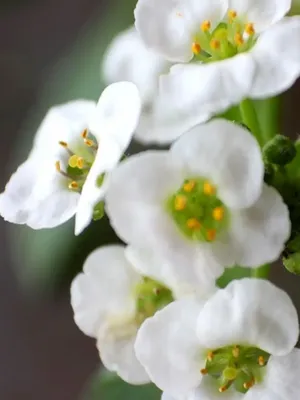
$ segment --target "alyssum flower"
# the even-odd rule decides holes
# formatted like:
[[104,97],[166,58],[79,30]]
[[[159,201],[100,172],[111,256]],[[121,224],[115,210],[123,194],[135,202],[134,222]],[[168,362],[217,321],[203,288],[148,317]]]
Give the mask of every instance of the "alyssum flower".
[[175,399],[189,400],[218,399],[251,400],[264,399],[297,400],[300,395],[299,377],[300,351],[294,348],[297,342],[299,331],[297,312],[288,295],[268,281],[256,279],[244,279],[231,282],[226,288],[220,290],[206,302],[202,303],[191,300],[180,300],[171,304],[147,320],[139,330],[135,346],[136,355],[155,384]]
[[225,266],[239,265],[254,267],[273,261],[278,258],[290,233],[290,224],[288,210],[281,197],[274,188],[266,186],[263,182],[264,168],[261,153],[257,142],[249,132],[238,125],[219,119],[197,126],[174,143],[169,151],[149,151],[133,156],[121,164],[113,171],[106,198],[106,209],[113,227],[123,240],[139,248],[155,249],[156,254],[166,261],[173,273],[181,283],[204,286],[206,282],[221,275]]
[[265,98],[283,92],[293,84],[300,74],[300,17],[284,17],[291,7],[291,0],[178,0],[139,0],[135,11],[136,27],[146,45],[172,61],[180,64],[174,66],[169,74],[160,79],[160,93],[174,110],[178,110],[187,117],[221,112],[233,104],[237,104],[245,98]]
[[164,58],[155,52],[148,49],[141,39],[135,28],[131,27],[118,35],[109,46],[105,55],[102,67],[102,75],[107,84],[124,80],[132,82],[137,85],[141,96],[143,105],[140,120],[135,133],[135,138],[141,142],[146,143],[168,143],[174,140],[193,126],[209,118],[207,115],[191,115],[190,118],[182,118],[181,113],[174,113],[168,102],[163,102],[158,93],[158,87],[159,77],[164,73],[168,72],[172,64]]
[[133,384],[142,384],[150,381],[147,374],[136,358],[134,351],[135,339],[139,328],[147,318],[154,315],[156,311],[162,308],[177,298],[181,297],[180,290],[172,282],[172,277],[168,277],[168,272],[164,270],[163,265],[154,265],[149,275],[147,266],[142,262],[143,256],[133,248],[116,245],[112,245],[97,249],[88,257],[84,265],[83,272],[74,279],[71,288],[71,302],[74,312],[74,317],[77,324],[84,333],[97,339],[97,346],[104,365],[110,370],[115,371],[126,381]]
[[34,229],[51,228],[63,223],[76,214],[76,234],[80,233],[90,222],[94,213],[97,213],[106,190],[109,171],[113,169],[119,161],[128,145],[138,122],[140,111],[140,98],[136,86],[128,82],[121,82],[107,87],[103,92],[97,104],[91,101],[80,100],[54,107],[48,112],[37,133],[32,151],[27,159],[12,176],[0,198],[0,214],[7,221],[19,224],[26,224]]

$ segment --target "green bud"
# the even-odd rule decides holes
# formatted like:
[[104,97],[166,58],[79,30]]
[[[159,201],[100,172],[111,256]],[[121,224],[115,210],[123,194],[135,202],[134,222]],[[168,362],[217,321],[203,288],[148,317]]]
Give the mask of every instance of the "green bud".
[[104,211],[104,203],[105,202],[101,201],[94,207],[93,216],[93,220],[95,221],[99,220],[103,218],[105,212]]
[[296,148],[293,142],[287,137],[280,135],[276,135],[273,139],[266,144],[263,149],[263,155],[264,159],[267,164],[269,163],[281,166],[284,166],[288,164],[295,158],[296,154]]
[[296,275],[300,275],[300,253],[298,252],[296,253],[294,253],[286,257],[283,257],[283,263],[286,269],[290,272]]
[[272,184],[275,173],[275,172],[274,168],[272,164],[266,163],[265,166],[264,181],[268,184]]

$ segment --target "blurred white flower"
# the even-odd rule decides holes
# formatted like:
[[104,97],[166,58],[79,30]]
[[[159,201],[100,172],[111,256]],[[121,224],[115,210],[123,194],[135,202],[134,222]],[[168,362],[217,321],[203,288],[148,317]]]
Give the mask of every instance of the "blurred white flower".
[[140,99],[136,86],[128,82],[121,82],[110,86],[104,90],[97,104],[91,101],[79,100],[51,108],[42,123],[37,133],[32,151],[27,159],[12,176],[0,198],[0,213],[5,220],[19,224],[26,224],[34,229],[50,228],[60,225],[76,214],[76,234],[80,233],[90,222],[93,216],[94,207],[102,200],[107,186],[107,177],[103,175],[110,171],[118,163],[129,143],[138,121],[140,110]]
[[198,303],[192,300],[181,300],[174,302],[145,321],[138,333],[135,345],[136,355],[148,373],[150,378],[157,386],[176,399],[185,399],[188,394],[188,400],[218,399],[251,400],[263,399],[270,400],[276,398],[285,400],[298,399],[300,395],[298,380],[300,369],[300,350],[294,349],[299,333],[297,311],[288,295],[268,281],[256,279],[244,279],[231,282],[225,289],[220,290],[205,303]]
[[172,67],[169,74],[161,77],[160,84],[160,95],[173,111],[198,116],[221,112],[232,105],[240,103],[244,98],[266,98],[283,92],[293,84],[300,74],[300,17],[284,17],[291,7],[291,0],[164,0],[139,0],[135,11],[136,27],[146,45],[171,61],[179,64]]
[[168,103],[159,98],[158,93],[158,84],[160,75],[168,72],[172,64],[163,57],[148,49],[133,26],[118,35],[112,42],[107,50],[102,67],[102,74],[106,83],[111,83],[126,80],[136,84],[141,94],[143,106],[140,121],[135,133],[135,138],[144,143],[154,143],[163,144],[170,143],[194,125],[208,119],[207,115],[203,116],[193,115],[188,117],[181,113],[174,113],[172,108]]
[[136,155],[125,161],[113,171],[106,198],[106,210],[112,225],[122,239],[136,247],[154,249],[157,255],[166,261],[177,280],[188,285],[206,287],[208,283],[222,274],[225,266],[237,265],[254,267],[276,260],[282,251],[290,233],[290,223],[288,210],[281,197],[274,188],[268,186],[263,183],[264,166],[259,145],[250,133],[240,126],[221,119],[216,119],[206,124],[197,126],[183,136],[171,147],[170,151],[149,151]]

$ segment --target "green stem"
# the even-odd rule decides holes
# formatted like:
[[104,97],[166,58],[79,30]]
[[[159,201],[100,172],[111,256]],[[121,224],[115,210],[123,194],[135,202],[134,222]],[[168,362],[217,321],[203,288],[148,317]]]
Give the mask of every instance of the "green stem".
[[254,278],[261,278],[263,279],[268,278],[270,271],[271,264],[266,264],[258,268],[252,270],[252,272],[251,276]]
[[252,133],[256,138],[260,145],[263,146],[264,142],[263,135],[260,126],[259,122],[253,102],[249,99],[244,99],[240,104],[240,111],[244,124],[250,129]]
[[269,98],[262,100],[255,100],[254,104],[259,121],[264,141],[264,144],[271,140],[275,135],[280,133],[281,108],[282,100],[280,95],[275,97]]

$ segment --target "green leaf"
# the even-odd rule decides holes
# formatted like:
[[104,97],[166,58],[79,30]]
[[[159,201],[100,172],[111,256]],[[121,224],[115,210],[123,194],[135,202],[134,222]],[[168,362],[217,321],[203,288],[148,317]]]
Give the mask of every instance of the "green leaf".
[[136,386],[130,385],[120,379],[117,375],[104,370],[99,371],[92,378],[81,398],[83,400],[142,400],[160,400],[161,396],[161,391],[152,384]]

